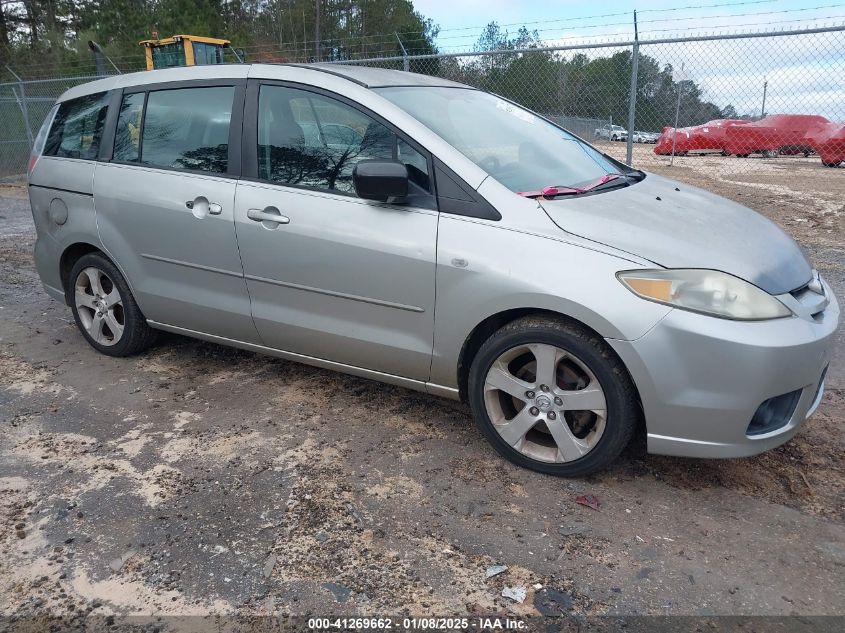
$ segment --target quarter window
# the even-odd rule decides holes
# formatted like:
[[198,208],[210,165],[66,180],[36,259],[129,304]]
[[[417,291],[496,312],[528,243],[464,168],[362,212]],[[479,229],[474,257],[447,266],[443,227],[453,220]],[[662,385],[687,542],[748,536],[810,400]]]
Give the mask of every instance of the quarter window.
[[97,160],[107,108],[107,100],[105,92],[80,98],[61,103],[57,112],[45,144],[43,154],[49,156]]
[[115,136],[113,159],[122,162],[134,162],[139,160],[141,122],[145,93],[134,93],[125,95],[121,104]]
[[143,107],[143,94],[132,94],[124,96],[115,137],[114,160],[126,162],[139,162],[150,166],[225,174],[228,168],[228,139],[235,87],[209,87],[153,91],[148,94],[145,114],[140,114]]
[[430,191],[427,161],[421,154],[382,124],[356,109],[337,100],[314,93],[280,86],[262,86],[259,93],[258,124],[258,157],[259,177],[264,180],[285,184],[309,187],[354,195],[352,172],[355,165],[364,159],[400,160],[406,164],[411,181],[424,191]]

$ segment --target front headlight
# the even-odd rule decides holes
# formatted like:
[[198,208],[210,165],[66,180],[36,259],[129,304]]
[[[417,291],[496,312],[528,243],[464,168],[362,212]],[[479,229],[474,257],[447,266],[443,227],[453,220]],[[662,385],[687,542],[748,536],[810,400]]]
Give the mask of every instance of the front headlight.
[[630,290],[642,298],[682,309],[724,318],[743,320],[760,320],[786,317],[793,314],[782,302],[754,285],[731,275],[718,271],[691,269],[638,270],[617,272],[618,279]]

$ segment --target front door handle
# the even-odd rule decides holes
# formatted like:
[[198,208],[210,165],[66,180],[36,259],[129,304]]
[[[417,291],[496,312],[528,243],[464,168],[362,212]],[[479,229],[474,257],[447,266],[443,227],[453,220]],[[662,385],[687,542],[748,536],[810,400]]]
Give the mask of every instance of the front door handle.
[[283,216],[277,208],[271,206],[263,209],[248,209],[247,213],[247,217],[253,221],[260,222],[267,228],[276,228],[281,224],[290,224],[290,218]]

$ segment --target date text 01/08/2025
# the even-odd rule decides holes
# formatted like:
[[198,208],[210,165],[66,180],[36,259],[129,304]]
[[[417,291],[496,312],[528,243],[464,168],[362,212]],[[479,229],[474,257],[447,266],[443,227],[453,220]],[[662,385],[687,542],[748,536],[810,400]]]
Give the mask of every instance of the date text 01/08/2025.
[[365,631],[369,630],[380,631],[395,629],[401,631],[444,631],[467,630],[489,631],[500,630],[523,630],[526,626],[525,622],[519,619],[494,617],[462,618],[415,618],[407,617],[399,621],[389,617],[381,618],[353,617],[355,618],[312,618],[308,620],[308,629],[318,631]]

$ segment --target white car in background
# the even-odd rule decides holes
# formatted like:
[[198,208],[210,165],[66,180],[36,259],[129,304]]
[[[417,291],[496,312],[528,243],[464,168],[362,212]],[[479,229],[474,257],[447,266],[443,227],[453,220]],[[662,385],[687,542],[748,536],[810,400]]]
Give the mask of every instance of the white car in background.
[[607,124],[602,127],[595,129],[595,138],[601,138],[612,141],[627,141],[628,131],[624,128],[617,125]]
[[633,142],[638,143],[648,143],[655,144],[659,136],[657,133],[652,133],[640,131],[635,131],[632,138]]

